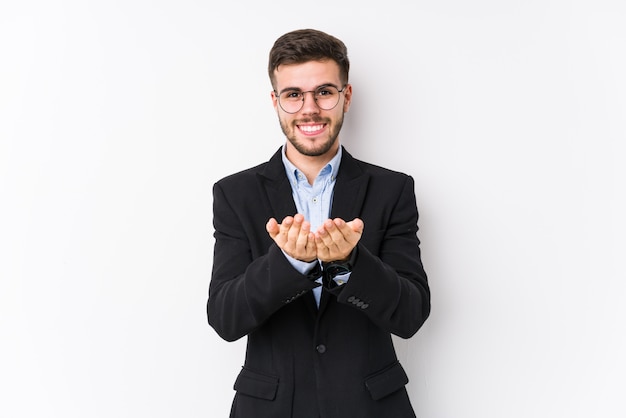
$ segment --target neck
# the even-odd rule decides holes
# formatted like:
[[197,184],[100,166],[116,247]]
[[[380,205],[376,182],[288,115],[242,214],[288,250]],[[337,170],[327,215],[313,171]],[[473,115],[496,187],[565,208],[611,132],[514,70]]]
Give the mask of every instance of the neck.
[[318,156],[308,156],[300,153],[288,144],[286,150],[286,158],[295,166],[306,176],[308,183],[312,185],[320,172],[336,154],[338,151],[339,143],[337,140],[337,146],[334,147],[325,154]]

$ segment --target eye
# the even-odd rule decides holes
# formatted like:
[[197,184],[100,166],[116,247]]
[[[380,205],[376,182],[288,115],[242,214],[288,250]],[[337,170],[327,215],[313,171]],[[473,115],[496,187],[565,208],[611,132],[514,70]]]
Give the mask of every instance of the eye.
[[338,91],[335,86],[330,85],[326,85],[328,86],[322,86],[317,89],[315,93],[316,97],[319,99],[327,99],[337,95]]
[[288,92],[284,92],[281,94],[281,98],[284,100],[297,100],[301,98],[302,94],[301,92],[295,91],[286,91]]

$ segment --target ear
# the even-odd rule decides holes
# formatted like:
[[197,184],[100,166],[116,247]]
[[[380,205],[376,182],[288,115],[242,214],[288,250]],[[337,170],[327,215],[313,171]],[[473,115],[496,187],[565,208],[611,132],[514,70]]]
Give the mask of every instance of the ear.
[[278,104],[278,100],[275,92],[272,89],[271,93],[271,97],[273,106],[276,110],[278,110],[277,108]]
[[352,88],[351,84],[346,84],[346,85],[344,89],[344,94],[345,100],[344,98],[343,113],[347,113],[350,107],[352,96]]

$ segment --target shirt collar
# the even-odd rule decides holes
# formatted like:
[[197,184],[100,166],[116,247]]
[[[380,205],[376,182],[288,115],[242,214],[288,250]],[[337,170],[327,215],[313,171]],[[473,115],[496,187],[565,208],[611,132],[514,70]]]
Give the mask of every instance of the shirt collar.
[[[336,179],[341,161],[342,153],[342,146],[340,145],[336,154],[320,172],[318,175],[330,175],[331,181]],[[284,144],[281,151],[282,159],[289,181],[296,184],[304,178],[303,174],[300,178],[299,174],[301,174],[300,170],[287,159],[286,154],[286,147]]]

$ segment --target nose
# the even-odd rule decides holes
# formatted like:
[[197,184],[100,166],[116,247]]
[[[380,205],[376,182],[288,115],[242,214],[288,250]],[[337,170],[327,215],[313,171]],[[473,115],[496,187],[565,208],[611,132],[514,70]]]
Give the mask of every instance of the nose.
[[315,99],[315,91],[308,91],[303,93],[303,106],[301,110],[302,113],[307,114],[315,113],[319,113],[319,108]]

